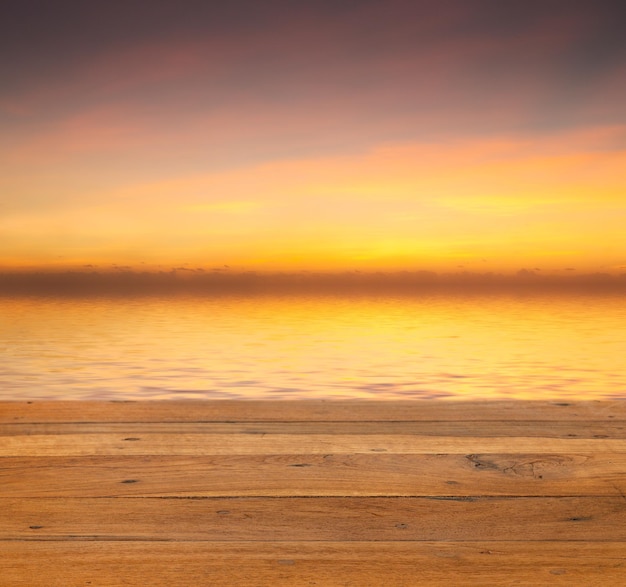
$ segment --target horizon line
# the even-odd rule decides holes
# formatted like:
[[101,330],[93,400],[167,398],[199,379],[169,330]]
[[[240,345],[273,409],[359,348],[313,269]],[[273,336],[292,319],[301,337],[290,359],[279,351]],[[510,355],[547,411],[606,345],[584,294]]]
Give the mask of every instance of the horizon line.
[[52,271],[12,271],[0,270],[0,295],[43,295],[60,296],[83,295],[138,295],[187,293],[208,295],[233,293],[242,295],[319,293],[323,294],[450,293],[537,291],[556,292],[626,292],[626,272],[616,274],[604,272],[578,273],[572,268],[561,273],[545,273],[538,270],[521,269],[514,273],[478,272],[467,271],[443,272],[424,270],[322,272],[318,271],[277,271],[273,272],[235,271],[225,267],[220,270],[198,270],[178,267],[165,271],[137,271],[129,268],[110,271],[80,270]]

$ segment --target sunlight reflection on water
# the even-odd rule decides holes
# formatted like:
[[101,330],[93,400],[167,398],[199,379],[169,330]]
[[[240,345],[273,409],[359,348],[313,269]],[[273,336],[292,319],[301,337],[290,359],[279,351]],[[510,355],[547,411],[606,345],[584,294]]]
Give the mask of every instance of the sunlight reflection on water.
[[626,397],[626,301],[618,297],[598,296],[525,297],[496,296],[442,297],[263,297],[81,298],[0,298],[0,399],[142,399],[261,398],[266,399],[343,398],[384,399],[431,398],[461,399],[490,398],[559,399]]

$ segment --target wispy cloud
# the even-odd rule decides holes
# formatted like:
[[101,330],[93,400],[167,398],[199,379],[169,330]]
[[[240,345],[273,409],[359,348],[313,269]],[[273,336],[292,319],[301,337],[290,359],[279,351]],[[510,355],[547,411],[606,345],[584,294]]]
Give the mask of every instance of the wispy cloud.
[[623,198],[626,143],[624,122],[626,45],[612,1],[600,0],[591,5],[561,1],[520,3],[451,0],[291,3],[242,1],[217,7],[209,3],[155,3],[147,13],[139,4],[104,3],[95,11],[63,0],[34,14],[17,4],[0,26],[0,65],[5,73],[0,98],[0,225],[4,264],[81,263],[159,258],[175,267],[184,259],[251,266],[400,267],[423,261],[437,267],[488,257],[493,268],[547,259],[555,266],[619,265],[623,258]]

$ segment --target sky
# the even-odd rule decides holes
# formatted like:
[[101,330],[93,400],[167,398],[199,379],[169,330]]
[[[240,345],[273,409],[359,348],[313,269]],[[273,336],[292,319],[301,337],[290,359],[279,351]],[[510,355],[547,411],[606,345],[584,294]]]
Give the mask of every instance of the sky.
[[316,0],[214,1],[112,0],[105,2],[26,0],[4,0],[0,36],[0,270],[134,269],[223,268],[241,271],[465,271],[626,272],[626,37],[623,33],[626,9],[622,0]]

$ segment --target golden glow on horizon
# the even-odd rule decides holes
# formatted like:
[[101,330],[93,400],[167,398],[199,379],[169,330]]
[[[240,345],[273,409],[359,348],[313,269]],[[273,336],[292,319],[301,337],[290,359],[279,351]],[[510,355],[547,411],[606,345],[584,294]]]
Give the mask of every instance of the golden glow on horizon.
[[[589,299],[571,298],[481,298],[480,302],[459,297],[415,298],[329,298],[281,297],[239,298],[228,303],[212,298],[144,298],[139,305],[134,299],[89,298],[66,303],[28,298],[0,299],[0,307],[11,319],[3,332],[7,346],[13,341],[22,352],[11,358],[11,368],[0,372],[4,393],[37,394],[36,399],[91,399],[104,393],[112,399],[198,399],[202,397],[233,397],[265,399],[284,390],[285,398],[331,398],[396,399],[440,397],[460,398],[582,400],[624,396],[624,365],[626,316],[620,298]],[[116,341],[115,350],[93,342],[94,332],[104,341]],[[28,380],[10,375],[15,369],[31,374]],[[23,333],[38,334],[41,342],[35,346]],[[123,357],[122,369],[116,361]],[[124,368],[132,360],[133,369]]]
[[[243,270],[308,269],[423,269],[448,270],[462,266],[472,270],[514,271],[522,267],[540,267],[548,271],[572,266],[580,270],[609,270],[625,264],[626,238],[623,198],[626,191],[626,148],[622,145],[626,127],[611,127],[556,134],[539,139],[509,136],[429,144],[412,143],[383,145],[366,153],[293,160],[282,160],[220,172],[181,176],[149,182],[125,182],[86,191],[81,185],[58,196],[54,206],[15,207],[0,219],[3,267],[62,267],[86,265],[176,266],[184,264],[205,267],[226,264]],[[33,181],[29,189],[45,192],[48,186]]]

